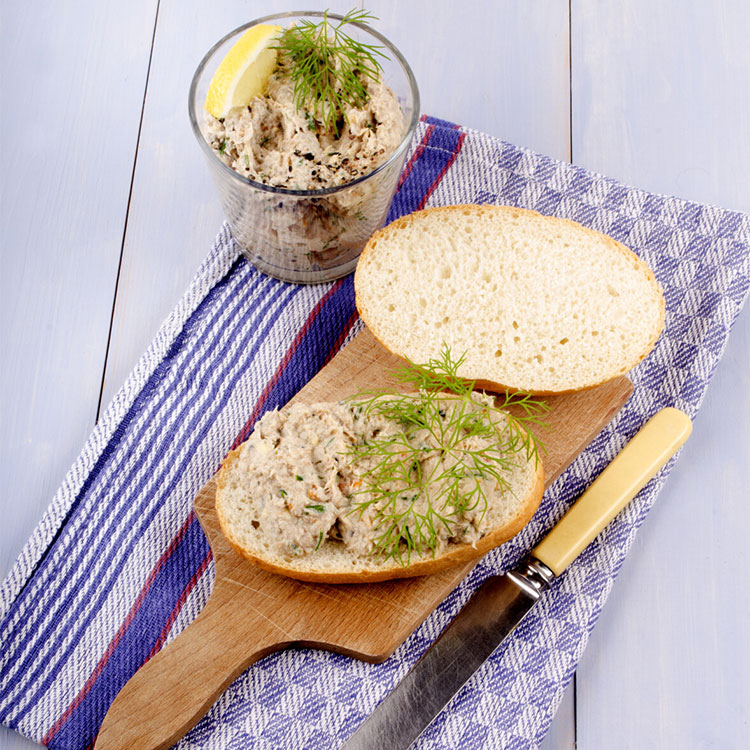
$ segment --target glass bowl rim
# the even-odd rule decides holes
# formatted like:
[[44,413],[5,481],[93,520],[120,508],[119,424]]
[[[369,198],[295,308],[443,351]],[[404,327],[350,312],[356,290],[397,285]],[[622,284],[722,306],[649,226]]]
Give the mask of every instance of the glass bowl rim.
[[188,101],[189,116],[192,129],[199,143],[209,158],[214,160],[230,177],[256,189],[275,194],[308,197],[317,197],[331,195],[363,182],[385,170],[395,161],[399,159],[410,143],[420,116],[420,98],[417,83],[410,66],[399,50],[384,36],[366,24],[357,22],[351,24],[371,34],[383,44],[400,65],[406,76],[411,92],[413,103],[413,109],[411,119],[401,142],[388,159],[373,170],[353,180],[340,185],[313,190],[299,190],[272,186],[252,180],[241,175],[221,160],[205,139],[200,129],[195,110],[199,104],[195,101],[198,81],[215,52],[230,38],[243,32],[253,26],[271,21],[295,17],[327,17],[336,20],[342,20],[343,16],[337,14],[318,11],[289,11],[261,17],[242,25],[227,33],[211,47],[201,60],[193,76],[189,90]]

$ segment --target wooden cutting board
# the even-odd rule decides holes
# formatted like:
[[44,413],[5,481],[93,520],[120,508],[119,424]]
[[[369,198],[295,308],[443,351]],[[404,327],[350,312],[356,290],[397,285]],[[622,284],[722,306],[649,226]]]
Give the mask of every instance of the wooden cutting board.
[[[221,534],[214,506],[215,482],[213,478],[195,498],[195,509],[212,548],[216,570],[215,586],[206,606],[188,628],[146,664],[126,683],[107,713],[96,743],[96,750],[123,750],[127,748],[167,748],[185,734],[206,712],[228,685],[248,666],[269,653],[291,645],[325,648],[371,662],[384,661],[469,572],[474,563],[420,578],[356,585],[310,584],[278,576],[259,569],[235,553]],[[623,376],[593,390],[546,399],[551,409],[546,418],[549,428],[539,432],[545,444],[544,468],[548,487],[621,408],[632,392],[631,382]],[[402,363],[381,347],[365,329],[292,399],[308,402],[340,400],[361,390],[392,385],[387,374]]]

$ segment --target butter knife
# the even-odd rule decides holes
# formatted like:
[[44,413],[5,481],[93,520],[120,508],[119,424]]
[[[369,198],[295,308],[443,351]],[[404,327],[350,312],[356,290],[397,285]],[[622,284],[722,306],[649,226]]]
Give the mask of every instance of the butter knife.
[[570,564],[681,447],[690,435],[692,424],[687,415],[675,408],[665,408],[651,418],[575,503],[566,514],[520,565],[502,576],[494,576],[482,585],[442,634],[405,677],[347,741],[341,750],[371,750],[408,748],[450,700],[534,606],[555,577],[560,575]]

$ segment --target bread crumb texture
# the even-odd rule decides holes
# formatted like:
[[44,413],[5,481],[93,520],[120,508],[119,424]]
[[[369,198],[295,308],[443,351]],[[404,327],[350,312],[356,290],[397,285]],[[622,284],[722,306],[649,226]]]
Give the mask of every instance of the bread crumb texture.
[[417,212],[394,222],[373,236],[361,257],[355,277],[357,308],[370,330],[392,352],[420,363],[437,356],[445,342],[455,356],[466,354],[460,375],[488,384],[539,393],[568,392],[597,385],[627,372],[652,349],[664,325],[664,297],[649,267],[630,250],[610,237],[575,223],[518,208],[491,206],[454,206]]

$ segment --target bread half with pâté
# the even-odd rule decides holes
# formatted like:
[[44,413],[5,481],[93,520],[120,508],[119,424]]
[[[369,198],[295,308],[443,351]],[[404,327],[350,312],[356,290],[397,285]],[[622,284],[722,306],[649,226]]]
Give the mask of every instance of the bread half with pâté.
[[216,509],[222,531],[236,552],[267,571],[306,581],[333,583],[360,583],[430,574],[477,558],[517,534],[529,521],[541,501],[544,484],[543,468],[531,435],[520,422],[494,407],[492,398],[479,394],[461,396],[397,394],[358,402],[300,404],[265,414],[247,441],[227,456],[217,477]]
[[373,235],[361,255],[355,274],[356,305],[363,320],[375,337],[392,353],[415,362],[428,361],[446,343],[455,354],[466,354],[459,374],[485,388],[499,392],[507,389],[542,394],[566,393],[591,388],[628,372],[652,350],[663,328],[665,311],[663,294],[650,268],[624,245],[603,234],[571,221],[513,207],[481,205],[461,205],[417,211],[393,222]]

